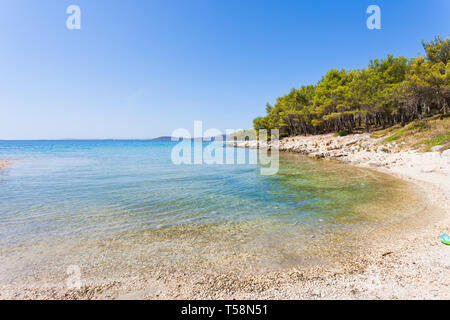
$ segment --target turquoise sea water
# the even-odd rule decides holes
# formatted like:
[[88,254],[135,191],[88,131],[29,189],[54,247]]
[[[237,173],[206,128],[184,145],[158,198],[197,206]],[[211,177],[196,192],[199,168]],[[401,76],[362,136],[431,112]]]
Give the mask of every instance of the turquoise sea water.
[[[170,152],[176,143],[160,141],[0,141],[0,159],[12,160],[13,164],[0,172],[0,247],[8,251],[10,263],[16,258],[13,253],[27,247],[47,244],[54,249],[46,262],[76,251],[73,247],[92,241],[133,238],[133,249],[151,243],[155,246],[149,251],[154,260],[164,242],[165,253],[158,256],[159,263],[165,263],[164,257],[181,255],[186,262],[193,253],[182,246],[183,240],[188,248],[196,238],[197,251],[208,248],[202,258],[215,260],[210,256],[219,251],[221,255],[236,254],[236,250],[255,259],[281,265],[287,259],[296,263],[296,256],[307,256],[300,250],[331,241],[328,237],[338,238],[353,237],[355,233],[401,218],[413,211],[415,204],[405,197],[409,190],[407,185],[375,172],[326,161],[313,160],[296,154],[281,154],[279,174],[264,177],[256,164],[212,165],[173,165]],[[95,250],[96,242],[92,242],[88,250]],[[66,246],[58,252],[58,244]],[[89,258],[77,260],[82,264]],[[244,150],[248,154],[256,150]]]

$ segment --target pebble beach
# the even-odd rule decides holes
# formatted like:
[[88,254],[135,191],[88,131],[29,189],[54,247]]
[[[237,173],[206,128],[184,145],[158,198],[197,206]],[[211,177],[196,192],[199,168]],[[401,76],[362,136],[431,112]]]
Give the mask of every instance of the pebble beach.
[[[387,225],[379,229],[374,229],[368,237],[371,241],[352,254],[341,258],[344,262],[335,266],[293,266],[279,270],[268,270],[264,272],[242,268],[238,265],[232,270],[221,270],[220,266],[205,266],[185,265],[179,268],[149,269],[145,272],[130,270],[105,279],[83,278],[82,287],[68,289],[66,282],[67,275],[64,271],[58,278],[37,279],[9,284],[1,284],[0,299],[450,299],[450,293],[450,248],[439,242],[439,236],[448,230],[450,223],[450,151],[422,153],[411,150],[403,150],[396,144],[380,146],[379,141],[366,134],[337,137],[330,135],[288,138],[280,141],[280,151],[301,153],[325,161],[339,161],[351,166],[370,168],[406,181],[423,194],[423,207],[416,216],[403,225]],[[238,142],[236,147],[253,148],[272,148],[268,144],[259,146],[254,142]]]

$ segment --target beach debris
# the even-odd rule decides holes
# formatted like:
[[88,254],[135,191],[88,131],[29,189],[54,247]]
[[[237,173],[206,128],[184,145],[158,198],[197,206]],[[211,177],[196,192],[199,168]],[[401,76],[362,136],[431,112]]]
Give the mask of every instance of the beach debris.
[[446,234],[442,234],[444,235],[441,235],[440,239],[443,244],[450,245],[450,235]]

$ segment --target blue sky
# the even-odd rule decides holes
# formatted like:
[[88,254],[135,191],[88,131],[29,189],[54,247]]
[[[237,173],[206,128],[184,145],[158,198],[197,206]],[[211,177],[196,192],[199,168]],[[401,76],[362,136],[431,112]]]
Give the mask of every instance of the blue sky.
[[[446,36],[450,31],[450,0],[415,1],[411,0],[372,1],[352,0],[339,1],[191,0],[132,1],[78,0],[4,0],[0,5],[0,139],[125,138],[149,138],[169,134],[178,127],[193,130],[193,120],[203,120],[205,128],[234,129],[251,127],[253,117],[264,114],[265,101],[271,102],[294,87],[317,82],[329,68],[364,68],[372,57],[385,57],[388,53],[410,57],[422,54],[421,39],[432,39],[434,35]],[[382,30],[366,29],[366,9],[371,3],[381,7]],[[67,30],[66,25],[66,8],[73,3],[81,8],[81,30]]]

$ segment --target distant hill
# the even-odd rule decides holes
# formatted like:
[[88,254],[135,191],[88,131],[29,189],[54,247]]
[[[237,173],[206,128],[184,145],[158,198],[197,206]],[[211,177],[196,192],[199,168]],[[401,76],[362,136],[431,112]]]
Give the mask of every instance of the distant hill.
[[[173,137],[169,136],[163,136],[159,137],[156,138],[150,140],[152,141],[171,141]],[[223,136],[210,137],[210,138],[212,141],[217,140],[217,139],[222,138],[223,141],[226,141],[230,137],[225,134],[221,135]],[[192,138],[189,140],[199,140],[203,139],[199,137],[197,138]],[[205,139],[206,139],[206,137],[202,138]],[[176,137],[175,140],[177,139]]]
[[257,135],[256,130],[252,129],[248,129],[250,130],[244,130],[238,131],[232,134],[230,138],[232,140],[236,139],[237,141],[252,140],[256,140]]
[[221,138],[223,141],[228,141],[230,137],[231,136],[227,136],[226,134],[222,134],[224,135],[219,136],[221,135],[214,137],[212,137],[212,140],[216,140]]
[[158,138],[151,139],[151,141],[171,141],[172,139],[172,137],[170,136],[162,136],[160,137],[156,137]]

